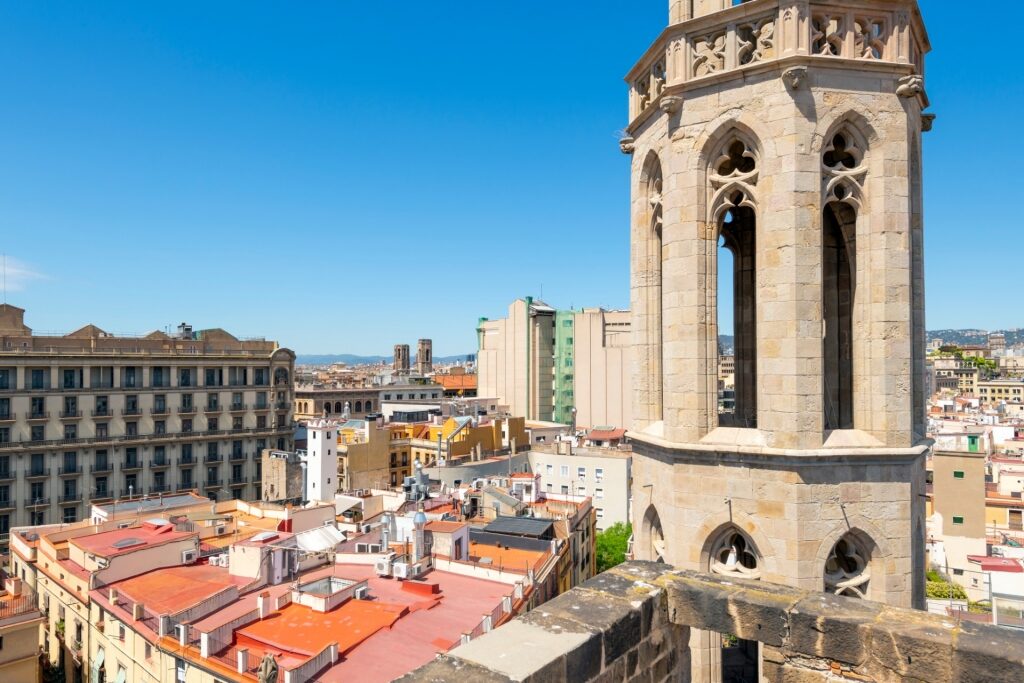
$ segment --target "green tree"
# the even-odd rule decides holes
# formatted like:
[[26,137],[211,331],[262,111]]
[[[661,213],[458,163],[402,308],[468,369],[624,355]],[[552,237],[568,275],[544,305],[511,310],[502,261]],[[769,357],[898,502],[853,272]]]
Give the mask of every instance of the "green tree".
[[619,522],[597,534],[596,545],[597,571],[601,573],[625,561],[625,557],[631,532],[631,525]]

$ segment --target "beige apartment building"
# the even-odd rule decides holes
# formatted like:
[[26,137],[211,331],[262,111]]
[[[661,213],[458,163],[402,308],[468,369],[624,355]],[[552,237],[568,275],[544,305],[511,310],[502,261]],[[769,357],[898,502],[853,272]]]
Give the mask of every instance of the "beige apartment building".
[[301,421],[323,418],[341,419],[346,412],[348,417],[354,419],[361,419],[379,410],[379,397],[380,391],[378,387],[335,387],[301,386],[295,389],[294,406],[294,420]]
[[157,331],[143,337],[114,336],[91,324],[64,336],[36,335],[24,323],[24,310],[5,304],[0,307],[0,543],[6,547],[11,526],[77,522],[90,502],[156,496],[192,489],[216,498],[259,499],[259,454],[264,447],[292,447],[292,384],[295,354],[270,340],[241,340],[220,329],[194,331],[184,323],[174,335]]
[[592,308],[575,311],[559,311],[540,301],[528,297],[511,303],[508,317],[500,320],[481,320],[478,329],[478,395],[498,398],[499,404],[508,405],[511,414],[533,420],[558,422],[586,427],[603,426],[628,426],[632,420],[632,338],[629,312]]

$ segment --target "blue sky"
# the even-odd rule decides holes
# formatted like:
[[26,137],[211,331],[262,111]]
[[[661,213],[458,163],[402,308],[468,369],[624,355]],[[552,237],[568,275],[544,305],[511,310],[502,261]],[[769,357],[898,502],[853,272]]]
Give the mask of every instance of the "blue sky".
[[[628,306],[628,159],[617,150],[618,131],[626,124],[626,89],[621,78],[666,23],[667,0],[528,0],[520,3],[438,2],[357,2],[0,3],[0,249],[10,257],[8,301],[29,310],[27,323],[39,331],[66,331],[90,321],[113,332],[142,333],[186,320],[200,327],[221,326],[239,335],[272,337],[303,353],[387,353],[393,344],[432,336],[437,356],[474,351],[477,317],[500,317],[513,298],[533,293],[558,306]],[[925,140],[928,327],[1017,327],[1015,264],[1024,242],[1018,211],[1006,206],[995,219],[978,210],[993,199],[1014,197],[1015,131],[1024,92],[1014,41],[991,39],[991,12],[963,12],[957,2],[922,0],[933,44],[926,83],[938,121]],[[998,3],[999,24],[1024,25],[1024,3]]]

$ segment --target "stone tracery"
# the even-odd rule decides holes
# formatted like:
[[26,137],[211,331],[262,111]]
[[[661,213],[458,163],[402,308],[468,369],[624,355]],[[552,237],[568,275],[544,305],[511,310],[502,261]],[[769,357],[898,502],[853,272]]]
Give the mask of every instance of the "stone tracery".
[[721,533],[711,547],[709,571],[716,574],[748,579],[759,579],[761,575],[760,562],[759,556],[751,541],[736,527],[730,526]]
[[824,580],[825,590],[829,592],[850,597],[863,598],[867,597],[871,577],[869,563],[871,558],[861,547],[856,538],[849,534],[845,534],[835,545],[830,553],[825,565]]

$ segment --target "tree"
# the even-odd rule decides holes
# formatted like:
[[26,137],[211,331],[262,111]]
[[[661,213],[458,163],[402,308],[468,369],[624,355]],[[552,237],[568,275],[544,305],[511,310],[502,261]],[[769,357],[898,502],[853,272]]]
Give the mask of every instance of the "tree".
[[625,557],[631,535],[631,525],[619,522],[598,533],[596,539],[596,548],[597,570],[599,574],[625,561]]

